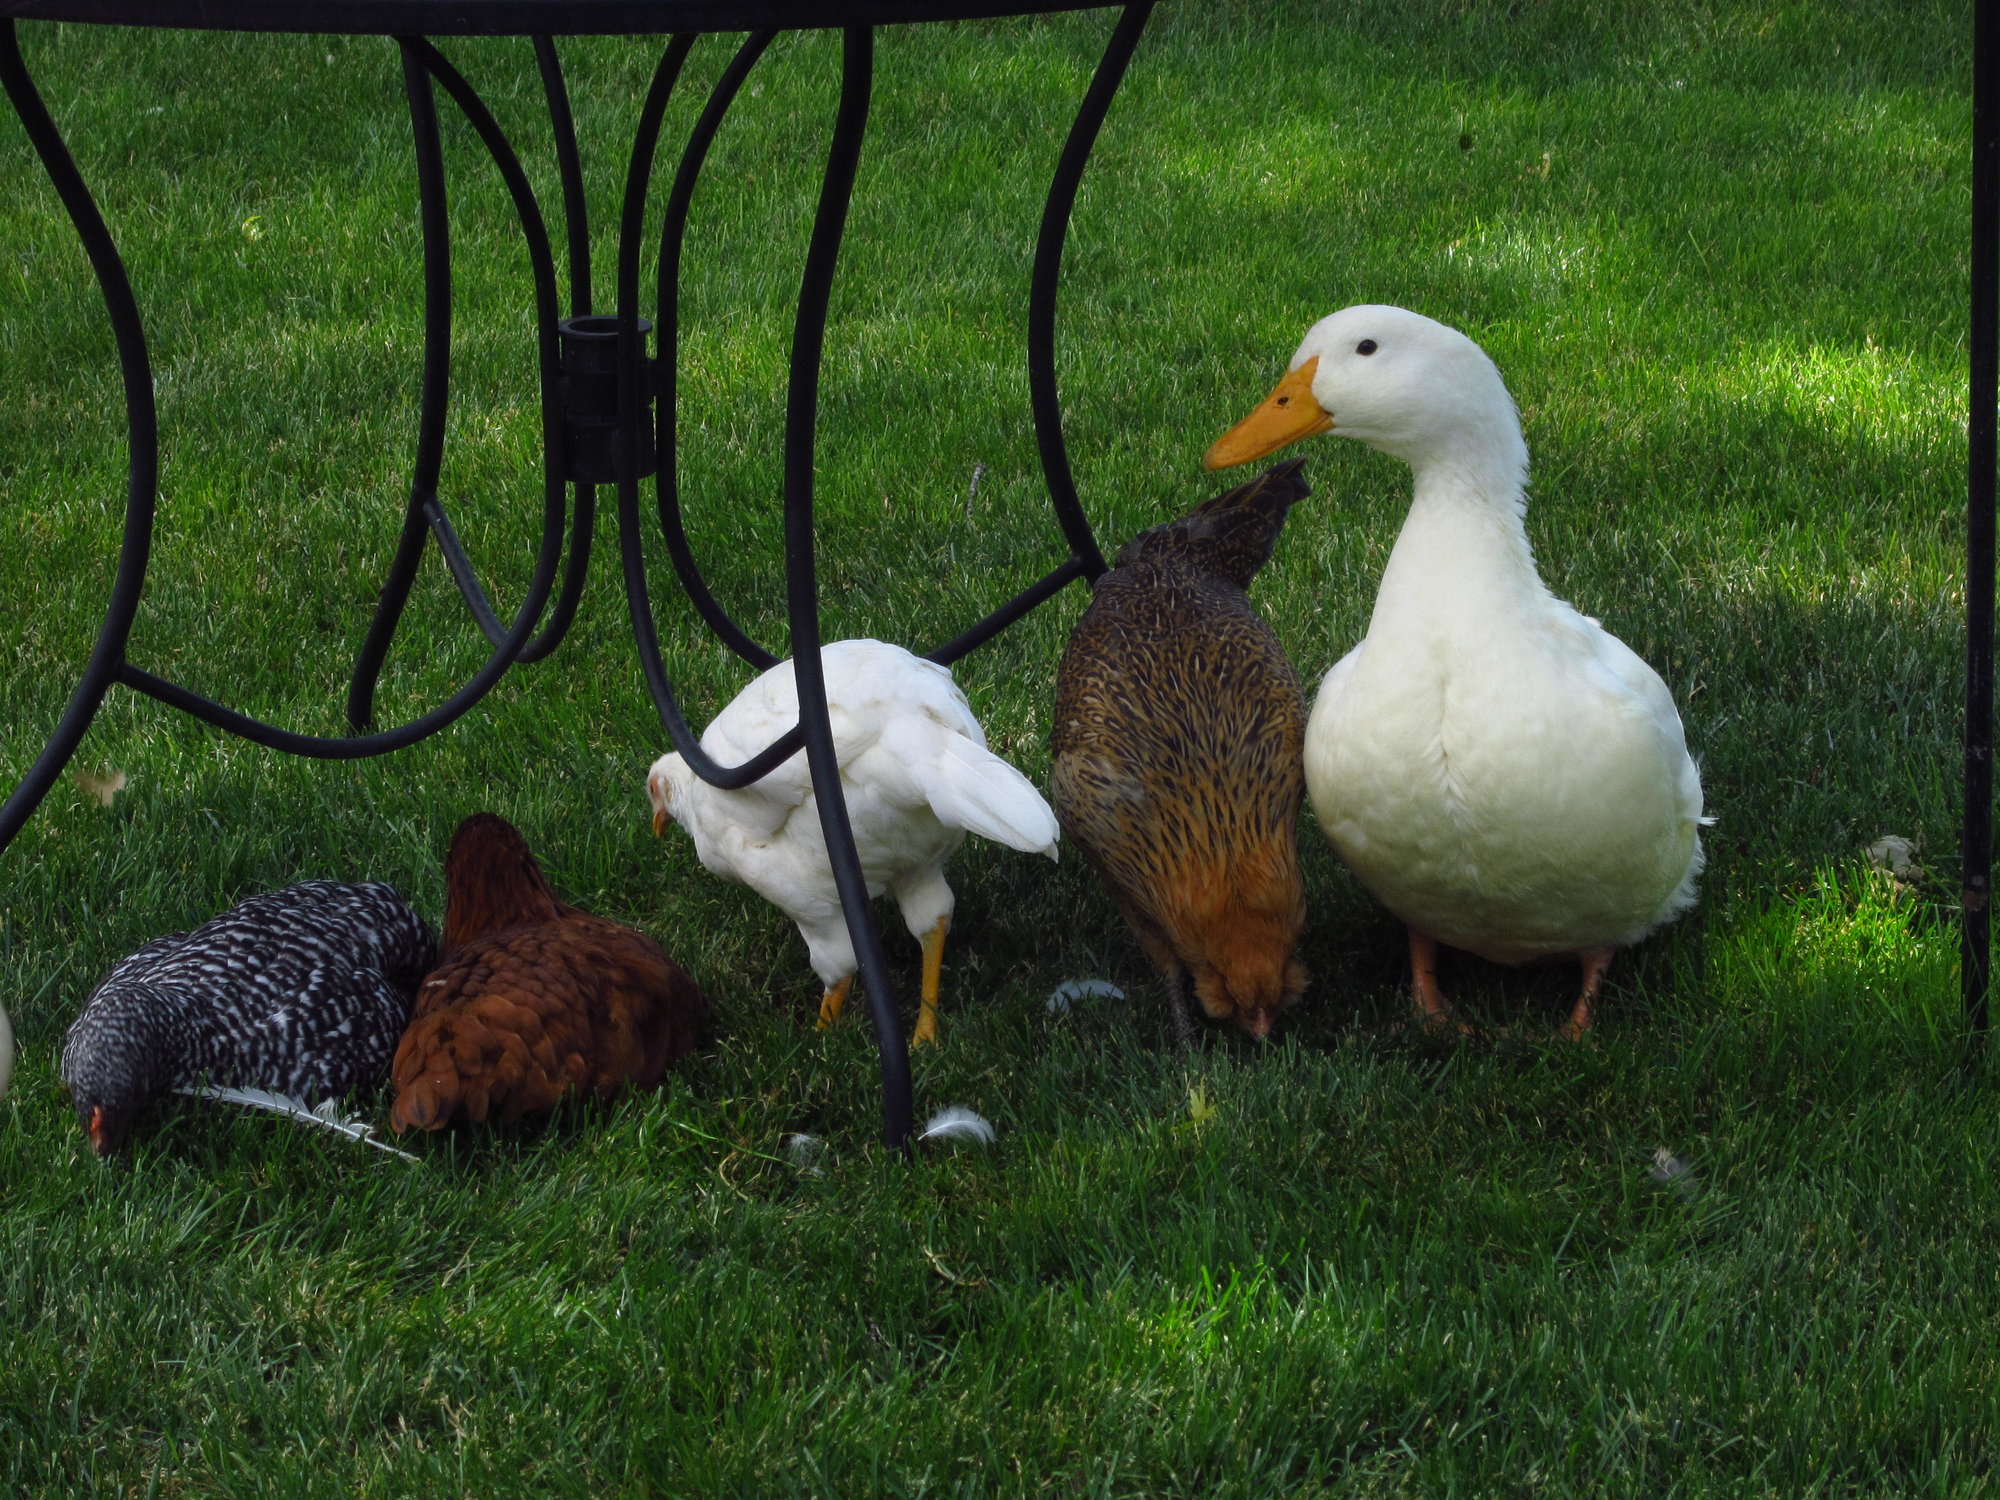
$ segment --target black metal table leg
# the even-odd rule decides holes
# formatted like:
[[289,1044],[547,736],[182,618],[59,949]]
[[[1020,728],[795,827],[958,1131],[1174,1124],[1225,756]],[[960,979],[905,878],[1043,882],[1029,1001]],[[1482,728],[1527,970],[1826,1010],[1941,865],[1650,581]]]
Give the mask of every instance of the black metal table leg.
[[[662,331],[661,399],[649,429],[646,414],[653,384],[644,352],[637,277],[647,192],[665,107],[696,36],[674,35],[662,56],[635,130],[620,228],[616,315],[587,337],[615,339],[617,461],[593,479],[568,445],[553,252],[539,206],[509,142],[474,90],[425,38],[400,36],[425,246],[425,349],[416,452],[402,534],[348,690],[349,737],[306,736],[255,720],[130,664],[124,654],[145,571],[157,486],[157,439],[151,377],[138,310],[109,234],[26,72],[10,20],[0,32],[0,76],[86,248],[101,285],[124,367],[131,460],[125,532],[111,603],[87,668],[54,737],[0,814],[0,848],[24,823],[72,754],[110,686],[116,681],[256,743],[315,758],[350,759],[390,752],[436,732],[475,704],[512,665],[549,655],[570,626],[587,576],[597,482],[616,466],[621,565],[642,675],[671,741],[697,774],[720,788],[745,787],[804,749],[813,777],[824,834],[875,1027],[885,1092],[885,1140],[907,1147],[915,1124],[907,1050],[839,779],[821,661],[815,556],[814,463],[819,388],[828,303],[870,108],[873,28],[844,29],[841,95],[801,282],[786,408],[784,471],[787,606],[801,721],[741,766],[720,766],[701,751],[668,682],[647,590],[638,496],[648,437],[657,449],[656,514],[682,585],[707,627],[754,667],[777,662],[714,599],[689,548],[680,513],[676,401],[681,255],[695,183],[723,117],[776,32],[752,32],[720,77],[681,156],[661,229],[658,300]],[[450,94],[504,179],[527,242],[536,296],[545,458],[542,536],[530,585],[511,623],[493,609],[437,495],[450,394],[452,285],[447,192],[434,89]],[[1070,556],[1042,578],[930,655],[947,664],[982,643],[1079,578],[1094,578],[1106,566],[1077,497],[1064,446],[1054,370],[1055,306],[1062,254],[1078,181],[1152,6],[1152,0],[1126,5],[1068,136],[1045,203],[1031,287],[1028,351],[1033,418],[1050,497]],[[433,539],[491,651],[485,665],[440,707],[391,729],[367,734],[377,682],[427,545]],[[564,199],[572,314],[587,321],[591,303],[588,223],[574,126],[554,40],[542,34],[532,39],[555,138]],[[549,605],[563,551],[567,481],[575,482],[561,592]]]
[[1996,338],[2000,338],[2000,97],[2000,24],[1990,3],[1974,5],[1973,111],[1966,611],[1967,624],[1964,745],[1964,821],[1962,834],[1961,987],[1966,1017],[1975,1036],[1983,1037],[1988,1028],[1991,874],[1993,846],[1992,764],[1994,637],[1996,402],[2000,402],[2000,359],[1996,359]]
[[[565,520],[564,428],[559,396],[558,308],[553,257],[547,230],[528,179],[504,133],[477,94],[440,53],[423,38],[398,38],[405,54],[450,95],[485,146],[509,191],[529,254],[536,298],[544,455],[542,536],[534,572],[521,607],[481,668],[442,705],[393,729],[345,738],[304,735],[258,721],[125,662],[117,668],[117,681],[246,739],[293,754],[326,759],[362,759],[406,747],[442,729],[477,703],[512,665],[547,605],[561,555]],[[499,629],[435,496],[413,482],[413,513],[420,511],[488,634]],[[437,298],[428,298],[427,352],[440,328],[448,331],[448,318],[436,312]],[[442,426],[442,398],[424,409]]]
[[908,1147],[914,1126],[909,1057],[844,798],[825,694],[816,584],[813,498],[815,433],[825,324],[831,286],[865,130],[872,86],[873,29],[855,26],[844,31],[841,96],[803,275],[791,355],[784,449],[785,537],[789,625],[801,723],[826,845],[874,1022],[884,1090],[884,1140],[893,1147]]
[[416,160],[424,270],[424,347],[416,454],[406,515],[397,548],[351,678],[347,710],[348,723],[360,734],[372,724],[375,687],[415,580],[431,529],[424,507],[435,499],[443,454],[449,394],[452,320],[452,282],[445,174],[434,95],[428,73],[407,49],[401,59]]
[[751,638],[714,597],[695,560],[685,532],[680,505],[677,434],[680,277],[687,222],[698,177],[720,125],[748,75],[777,33],[766,29],[752,34],[739,48],[714,87],[682,153],[665,210],[658,261],[656,303],[660,329],[660,374],[658,394],[656,504],[658,518],[676,574],[693,607],[712,632],[740,657],[762,671],[776,664],[778,657]]
[[[591,312],[591,270],[587,204],[572,112],[553,37],[535,36],[533,44],[551,122],[561,183],[567,243],[571,318],[586,316]],[[597,486],[593,482],[574,480],[568,555],[561,587],[541,633],[527,643],[516,657],[518,664],[532,664],[549,656],[561,643],[573,623],[587,581],[594,536]]]
[[1057,517],[1074,555],[1084,561],[1087,577],[1094,579],[1106,568],[1078,499],[1063,440],[1054,366],[1055,311],[1062,255],[1077,188],[1103,120],[1152,9],[1152,0],[1139,0],[1125,8],[1088,89],[1053,176],[1039,232],[1031,282],[1027,343],[1031,405],[1043,470]]
[[102,294],[118,348],[124,392],[128,438],[128,485],[120,552],[106,614],[82,676],[54,732],[39,757],[0,810],[0,849],[5,847],[37,807],[73,755],[121,667],[145,578],[157,499],[158,445],[154,387],[142,321],[125,270],[108,230],[26,68],[12,19],[0,20],[0,79],[87,253]]

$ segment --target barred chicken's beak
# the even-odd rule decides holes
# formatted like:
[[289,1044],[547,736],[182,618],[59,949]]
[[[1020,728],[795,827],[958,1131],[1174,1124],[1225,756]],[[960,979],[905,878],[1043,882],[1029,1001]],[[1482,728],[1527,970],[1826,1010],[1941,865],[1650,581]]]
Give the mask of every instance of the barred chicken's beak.
[[1318,363],[1317,355],[1286,376],[1266,400],[1220,438],[1204,453],[1204,469],[1213,470],[1235,466],[1261,457],[1302,438],[1331,430],[1335,424],[1313,396],[1311,387]]
[[111,1149],[102,1105],[93,1108],[87,1128],[87,1133],[94,1152],[100,1157],[108,1155]]

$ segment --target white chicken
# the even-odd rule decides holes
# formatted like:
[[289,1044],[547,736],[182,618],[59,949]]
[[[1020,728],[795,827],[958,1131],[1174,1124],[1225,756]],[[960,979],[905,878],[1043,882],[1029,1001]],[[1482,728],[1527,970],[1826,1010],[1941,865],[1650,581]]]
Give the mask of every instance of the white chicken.
[[[912,1046],[935,1042],[943,944],[955,903],[942,869],[968,831],[1028,853],[1057,857],[1058,823],[1050,805],[1023,774],[986,749],[984,733],[948,669],[891,644],[861,638],[824,645],[822,660],[832,733],[854,839],[871,897],[891,892],[924,953],[921,1000]],[[791,916],[808,945],[811,964],[825,987],[818,1024],[829,1027],[842,1011],[857,965],[823,836],[806,755],[800,750],[755,785],[728,792],[702,782],[677,752],[664,755],[651,767],[647,784],[657,834],[670,819],[686,828],[706,869],[750,887]],[[703,751],[725,765],[738,764],[764,749],[798,721],[797,690],[789,660],[754,680],[711,722],[700,741]]]

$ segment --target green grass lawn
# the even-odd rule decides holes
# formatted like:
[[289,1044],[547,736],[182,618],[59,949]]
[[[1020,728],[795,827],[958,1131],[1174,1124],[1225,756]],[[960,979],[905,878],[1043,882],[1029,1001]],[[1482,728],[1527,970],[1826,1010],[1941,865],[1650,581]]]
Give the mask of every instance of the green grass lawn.
[[[1788,3],[1167,4],[1142,44],[1082,190],[1066,264],[1058,359],[1080,492],[1107,544],[1205,498],[1202,448],[1265,393],[1308,323],[1347,302],[1394,301],[1462,327],[1492,352],[1520,403],[1535,465],[1528,526],[1549,583],[1653,661],[1677,695],[1717,819],[1700,909],[1616,966],[1597,1047],[1424,1048],[1401,1040],[1403,937],[1307,830],[1309,995],[1261,1052],[1224,1034],[1181,1054],[1146,964],[1086,869],[972,845],[959,857],[941,1050],[916,1061],[920,1108],[968,1103],[999,1125],[999,1145],[899,1162],[883,1150],[867,1027],[811,1030],[819,988],[786,919],[648,832],[642,775],[665,741],[644,698],[607,547],[569,644],[422,747],[359,766],[293,762],[115,693],[75,763],[129,778],[110,809],[65,780],[0,861],[0,985],[22,1052],[0,1119],[0,1492],[24,1495],[1967,1495],[1992,1493],[2000,1398],[2000,1114],[1989,1073],[1961,1076],[1953,936],[1970,75],[1967,6]],[[395,49],[384,40],[158,35],[23,22],[23,45],[128,260],[151,338],[163,433],[161,522],[133,660],[285,726],[332,734],[408,484],[422,332],[414,180]],[[448,831],[481,807],[520,823],[571,900],[655,932],[718,1001],[720,1036],[660,1094],[567,1111],[546,1127],[427,1138],[415,1167],[260,1117],[163,1109],[120,1162],[92,1158],[56,1077],[62,1033],[100,974],[144,939],[301,877],[389,879],[436,919]],[[829,330],[819,450],[826,632],[934,645],[1061,559],[1033,451],[1023,353],[1027,273],[1042,191],[1111,17],[883,31],[874,110]],[[53,728],[102,614],[125,479],[116,360],[85,261],[12,116],[0,120],[0,783],[12,785]],[[682,387],[689,524],[718,592],[759,638],[783,649],[778,460],[791,311],[837,83],[838,39],[797,34],[775,44],[717,144],[690,235]],[[460,332],[444,493],[504,612],[525,585],[540,504],[532,323],[519,238],[497,178],[447,105]],[[1357,639],[1403,510],[1407,470],[1327,439],[1257,597],[1309,681]],[[1085,596],[1074,588],[958,670],[998,750],[1044,781],[1055,661]],[[598,224],[610,219],[657,41],[566,43]],[[440,702],[486,651],[432,556],[382,686],[385,723]],[[558,195],[527,44],[443,42],[521,144],[551,211]],[[668,665],[702,721],[750,675],[700,633],[652,539]],[[1503,972],[1463,960],[1446,981],[1492,1021],[1554,1024],[1574,971]],[[683,136],[731,46],[698,46],[667,139]],[[1859,854],[1885,833],[1916,840],[1920,870],[1895,884]],[[1114,978],[1131,997],[1049,1014],[1054,984]],[[912,995],[918,950],[890,917],[890,959]],[[793,1131],[826,1139],[818,1173],[784,1158]]]

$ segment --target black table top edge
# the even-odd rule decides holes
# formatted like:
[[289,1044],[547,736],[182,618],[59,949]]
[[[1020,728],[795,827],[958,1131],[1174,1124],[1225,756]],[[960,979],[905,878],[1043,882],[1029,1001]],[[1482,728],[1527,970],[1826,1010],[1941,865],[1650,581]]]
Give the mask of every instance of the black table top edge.
[[642,34],[820,28],[994,18],[1110,7],[1117,0],[1042,0],[1028,4],[1006,0],[0,0],[0,17],[154,28],[321,34],[426,35],[430,36]]

